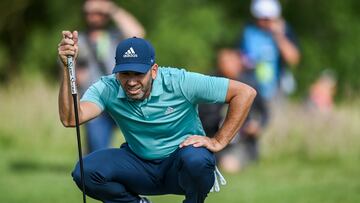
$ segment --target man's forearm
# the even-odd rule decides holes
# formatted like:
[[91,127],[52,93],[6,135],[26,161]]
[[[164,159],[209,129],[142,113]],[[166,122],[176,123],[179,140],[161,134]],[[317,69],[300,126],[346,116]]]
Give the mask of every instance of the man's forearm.
[[143,27],[136,18],[124,9],[120,7],[114,6],[110,14],[117,27],[127,38],[130,37],[134,37],[134,36],[143,38],[145,35],[145,31]]
[[298,48],[284,35],[286,34],[277,34],[273,36],[275,37],[274,38],[277,43],[278,46],[281,54],[286,63],[287,63],[292,66],[294,66],[298,64],[300,60],[300,54]]
[[221,145],[221,149],[222,149],[232,140],[236,133],[237,133],[244,122],[247,116],[252,104],[256,94],[256,91],[249,87],[248,91],[246,91],[241,94],[239,94],[235,96],[230,100],[228,110],[223,124],[217,133],[215,134],[214,139]]
[[74,111],[72,95],[71,94],[69,84],[69,73],[66,67],[64,67],[62,72],[63,75],[60,87],[58,99],[59,111],[60,119],[62,123],[65,127],[69,127],[74,126],[75,121],[74,120]]

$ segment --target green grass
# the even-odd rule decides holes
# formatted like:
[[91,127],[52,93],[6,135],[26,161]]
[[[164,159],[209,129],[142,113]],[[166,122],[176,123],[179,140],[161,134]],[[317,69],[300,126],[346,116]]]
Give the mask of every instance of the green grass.
[[[237,175],[225,174],[228,183],[220,193],[210,194],[206,202],[213,203],[261,203],[266,202],[273,203],[317,203],[321,202],[334,203],[353,203],[360,202],[360,143],[359,132],[360,114],[359,103],[344,104],[337,108],[334,113],[327,115],[319,115],[306,112],[298,105],[294,104],[282,107],[284,113],[277,113],[272,124],[261,140],[263,158],[258,164],[251,166]],[[73,166],[77,160],[76,130],[63,128],[59,121],[57,111],[57,87],[49,87],[40,79],[33,82],[17,83],[7,88],[0,88],[0,202],[9,203],[45,203],[82,202],[81,194],[73,182],[70,174]],[[155,203],[181,202],[184,197],[171,195],[150,197]],[[122,140],[119,133],[114,142],[114,146],[118,146]],[[88,198],[88,202],[98,202]]]

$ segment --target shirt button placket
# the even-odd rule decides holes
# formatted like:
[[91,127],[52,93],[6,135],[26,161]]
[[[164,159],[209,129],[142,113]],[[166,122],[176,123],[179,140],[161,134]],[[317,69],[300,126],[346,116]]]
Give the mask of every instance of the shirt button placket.
[[145,119],[148,119],[149,117],[149,115],[147,113],[145,108],[147,107],[144,107],[142,104],[140,107],[142,114]]

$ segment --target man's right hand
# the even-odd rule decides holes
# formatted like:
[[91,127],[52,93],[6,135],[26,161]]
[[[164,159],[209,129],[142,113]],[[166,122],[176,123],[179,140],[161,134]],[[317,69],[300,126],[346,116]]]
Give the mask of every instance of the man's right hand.
[[61,61],[64,65],[65,66],[67,66],[67,56],[73,56],[75,62],[78,55],[78,32],[76,31],[71,32],[69,31],[62,31],[62,39],[60,43],[58,45],[58,54]]

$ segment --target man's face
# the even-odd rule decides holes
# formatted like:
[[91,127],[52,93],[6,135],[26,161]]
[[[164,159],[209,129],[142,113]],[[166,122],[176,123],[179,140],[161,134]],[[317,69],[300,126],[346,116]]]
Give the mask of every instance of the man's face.
[[85,19],[88,27],[91,30],[95,30],[104,29],[108,23],[109,19],[109,9],[110,9],[108,0],[86,0],[83,7],[85,15]]
[[142,73],[130,71],[117,73],[116,76],[128,97],[129,98],[133,100],[143,100],[149,96],[151,91],[152,85],[152,81],[156,78],[157,72],[157,68],[159,67],[155,63],[147,73]]
[[239,51],[228,49],[223,49],[218,52],[217,59],[217,63],[219,71],[223,76],[232,79],[238,79],[239,76],[242,70],[242,64]]
[[108,21],[108,16],[102,13],[96,12],[90,12],[86,13],[86,22],[89,28],[94,30],[101,29],[102,29],[107,25]]
[[259,27],[260,27],[266,30],[270,29],[271,24],[274,19],[268,18],[260,18],[256,19],[256,21]]

